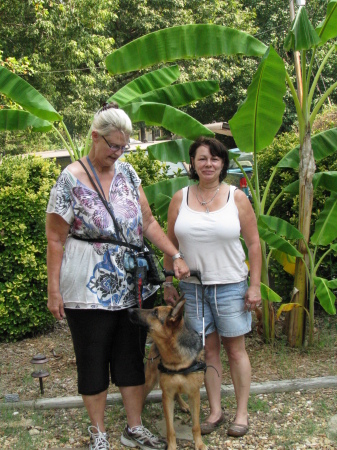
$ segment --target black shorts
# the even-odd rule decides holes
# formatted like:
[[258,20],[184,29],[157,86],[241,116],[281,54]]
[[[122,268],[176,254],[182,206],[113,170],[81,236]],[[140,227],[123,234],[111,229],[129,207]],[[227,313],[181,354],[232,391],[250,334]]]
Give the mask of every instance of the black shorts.
[[[65,310],[72,337],[76,359],[78,378],[78,393],[84,395],[95,395],[108,389],[109,383],[109,374],[111,374],[111,381],[117,386],[137,386],[145,383],[144,366],[143,362],[146,336],[146,330],[130,322],[127,309],[116,311],[67,309]],[[146,301],[148,308],[151,304],[152,298],[150,302]]]

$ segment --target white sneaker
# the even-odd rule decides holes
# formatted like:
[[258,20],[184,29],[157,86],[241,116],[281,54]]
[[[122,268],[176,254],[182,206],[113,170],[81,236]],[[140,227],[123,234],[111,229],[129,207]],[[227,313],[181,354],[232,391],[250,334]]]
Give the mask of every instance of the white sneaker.
[[125,446],[133,448],[138,447],[143,450],[163,450],[167,448],[167,443],[165,439],[159,438],[154,435],[147,429],[142,425],[136,426],[130,429],[127,424],[121,436],[121,443]]
[[93,426],[89,426],[88,429],[90,437],[90,441],[89,450],[109,450],[110,446],[108,440],[109,436],[107,432],[102,432],[100,431],[98,425],[97,427]]

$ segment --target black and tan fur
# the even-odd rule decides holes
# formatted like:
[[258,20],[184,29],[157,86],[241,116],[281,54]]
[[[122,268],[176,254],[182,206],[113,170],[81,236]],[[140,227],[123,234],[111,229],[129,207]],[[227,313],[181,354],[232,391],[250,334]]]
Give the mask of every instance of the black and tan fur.
[[[196,450],[206,450],[207,448],[201,437],[199,416],[200,412],[200,389],[204,380],[204,371],[199,371],[186,374],[167,374],[158,370],[159,361],[167,370],[178,371],[190,367],[194,361],[204,359],[201,337],[194,331],[186,327],[183,316],[183,308],[185,300],[179,299],[175,307],[167,306],[160,306],[150,310],[136,309],[130,311],[132,321],[147,328],[150,336],[153,341],[150,351],[149,359],[146,365],[146,388],[145,397],[151,391],[158,381],[162,390],[162,399],[167,431],[168,450],[176,450],[176,437],[174,427],[174,399],[177,398],[182,408],[188,407],[179,395],[183,393],[188,394],[188,401],[192,417],[192,431]],[[159,354],[161,358],[154,358]]]

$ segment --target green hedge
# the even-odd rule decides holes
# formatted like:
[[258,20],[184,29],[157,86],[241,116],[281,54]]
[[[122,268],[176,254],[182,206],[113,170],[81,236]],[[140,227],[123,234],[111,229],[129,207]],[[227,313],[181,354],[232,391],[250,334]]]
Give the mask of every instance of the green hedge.
[[50,191],[59,173],[59,169],[53,161],[31,156],[26,157],[17,156],[3,158],[0,162],[0,341],[14,341],[37,332],[49,329],[54,322],[54,318],[47,309],[47,281],[46,260],[45,213]]

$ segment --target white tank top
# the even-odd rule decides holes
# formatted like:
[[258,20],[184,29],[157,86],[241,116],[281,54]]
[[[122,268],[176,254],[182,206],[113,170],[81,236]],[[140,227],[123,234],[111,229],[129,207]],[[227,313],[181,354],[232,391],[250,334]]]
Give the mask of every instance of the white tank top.
[[[204,285],[237,283],[246,279],[248,274],[248,268],[245,262],[245,255],[240,240],[240,229],[239,214],[234,199],[235,186],[230,186],[230,193],[228,202],[220,209],[209,213],[192,210],[187,204],[187,197],[188,187],[183,188],[183,198],[175,225],[174,230],[179,243],[179,250],[184,254],[185,260],[191,270],[200,270],[202,281]],[[183,281],[198,283],[196,278],[192,277]]]

